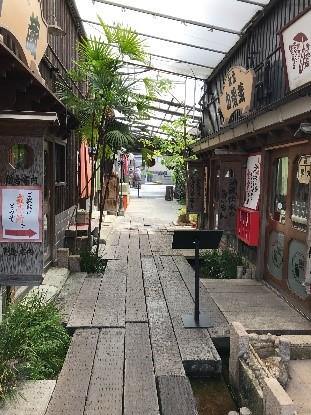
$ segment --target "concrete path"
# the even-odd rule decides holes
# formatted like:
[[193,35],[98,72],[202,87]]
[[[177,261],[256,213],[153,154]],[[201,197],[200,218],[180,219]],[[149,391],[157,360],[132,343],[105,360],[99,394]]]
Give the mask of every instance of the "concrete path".
[[310,400],[311,392],[311,360],[293,360],[289,362],[289,368],[290,380],[288,385],[286,391],[293,401],[297,408],[297,415],[311,415],[311,398]]
[[129,206],[126,212],[126,216],[133,218],[138,217],[142,217],[146,220],[148,220],[156,224],[162,223],[167,225],[177,220],[178,212],[180,206],[176,200],[172,201],[165,201],[165,185],[147,184],[143,184],[140,190],[140,197],[139,199],[137,189],[131,189],[131,197]]
[[206,287],[209,294],[229,322],[238,321],[249,331],[255,331],[259,333],[291,334],[298,333],[311,333],[311,323],[304,318],[281,298],[260,281],[242,279],[240,280],[222,280],[202,279],[202,284]]

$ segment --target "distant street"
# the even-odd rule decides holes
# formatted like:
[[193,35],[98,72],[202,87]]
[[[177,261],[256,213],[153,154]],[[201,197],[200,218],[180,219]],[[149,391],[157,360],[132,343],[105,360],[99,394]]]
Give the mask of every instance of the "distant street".
[[144,184],[140,190],[140,198],[138,198],[138,193],[137,189],[131,189],[131,197],[129,206],[125,214],[134,217],[143,217],[147,219],[155,220],[157,222],[163,222],[167,224],[177,220],[179,205],[177,201],[165,201],[165,195],[166,185]]

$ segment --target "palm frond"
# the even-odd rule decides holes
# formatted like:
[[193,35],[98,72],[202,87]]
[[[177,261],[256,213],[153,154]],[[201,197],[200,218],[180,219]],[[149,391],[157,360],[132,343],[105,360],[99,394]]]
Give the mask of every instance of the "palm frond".
[[112,44],[117,46],[121,54],[127,56],[131,59],[136,60],[142,62],[146,62],[147,56],[145,51],[144,40],[140,38],[138,34],[133,30],[129,27],[124,27],[118,24],[111,28],[106,25],[102,19],[98,15],[99,22],[105,34],[108,44]]

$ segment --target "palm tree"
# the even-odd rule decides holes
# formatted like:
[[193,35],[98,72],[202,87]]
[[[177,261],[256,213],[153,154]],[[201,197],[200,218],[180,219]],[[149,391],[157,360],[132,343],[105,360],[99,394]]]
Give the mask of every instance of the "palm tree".
[[[67,81],[59,85],[59,96],[74,112],[80,123],[81,134],[91,147],[96,149],[93,161],[89,216],[89,242],[91,238],[91,222],[94,196],[95,174],[99,163],[101,188],[104,188],[104,179],[108,160],[113,158],[118,149],[125,147],[132,139],[130,132],[130,125],[137,118],[146,118],[148,114],[147,107],[150,100],[162,92],[166,92],[170,87],[170,82],[163,80],[154,81],[148,78],[142,78],[133,70],[126,69],[125,60],[135,61],[146,65],[148,57],[145,51],[143,42],[134,30],[118,25],[112,28],[108,27],[99,17],[100,24],[103,31],[104,37],[92,37],[81,41],[79,45],[79,56],[74,68],[69,74],[71,80],[86,84],[86,93],[84,97],[78,96],[73,93]],[[105,190],[101,189],[100,212],[100,222],[99,227],[101,228],[107,186],[106,182]],[[116,111],[122,114],[122,122],[118,121],[115,116]],[[110,177],[112,171],[112,166],[108,176]]]

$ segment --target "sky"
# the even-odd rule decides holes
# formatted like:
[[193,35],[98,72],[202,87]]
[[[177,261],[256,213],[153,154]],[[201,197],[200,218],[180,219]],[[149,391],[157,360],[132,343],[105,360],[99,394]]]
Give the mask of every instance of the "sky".
[[[137,32],[217,50],[218,51],[226,52],[240,39],[238,35],[203,27],[199,27],[188,23],[179,22],[141,13],[91,0],[75,0],[82,19],[98,23],[98,15],[108,24],[112,25],[118,23],[133,28]],[[113,0],[117,4],[127,5],[167,15],[229,29],[235,31],[240,32],[254,14],[263,8],[236,0],[159,0],[155,1],[139,0]],[[157,68],[188,75],[203,79],[207,78],[213,69],[223,58],[225,54],[180,45],[142,36],[145,41],[145,47],[148,52],[163,57],[151,57],[151,65]],[[174,95],[175,102],[185,102],[189,105],[198,107],[202,92],[203,81],[188,78],[185,86],[185,78],[166,74],[154,70],[147,75],[151,77],[161,76],[172,81],[173,85],[171,92],[164,98],[170,101]],[[85,29],[88,35],[100,36],[100,28],[94,24],[84,23]],[[181,63],[166,59],[164,57],[195,63],[197,65]],[[266,5],[270,0],[253,0]],[[156,126],[161,121],[154,121]]]

